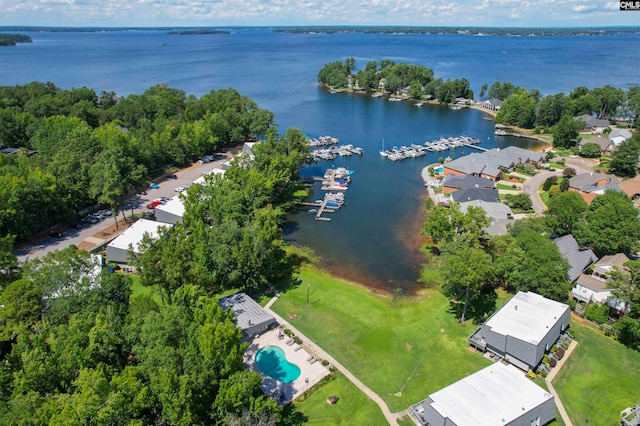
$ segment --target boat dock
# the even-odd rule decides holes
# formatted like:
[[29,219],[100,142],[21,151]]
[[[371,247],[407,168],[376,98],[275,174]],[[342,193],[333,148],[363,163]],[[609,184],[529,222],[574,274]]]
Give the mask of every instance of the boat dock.
[[320,136],[317,138],[308,138],[307,140],[307,144],[311,147],[313,147],[333,145],[339,144],[339,139],[334,137],[328,136]]
[[481,140],[462,135],[458,137],[441,138],[433,141],[428,141],[421,145],[414,143],[409,146],[394,147],[390,149],[380,151],[380,155],[394,161],[403,160],[409,158],[414,158],[425,155],[427,151],[432,152],[436,152],[448,150],[461,147],[468,147],[484,151],[487,149],[476,146]]
[[323,198],[312,202],[298,202],[297,205],[311,207],[313,207],[307,211],[311,214],[315,214],[315,221],[330,221],[331,219],[323,215],[326,213],[332,213],[338,210],[345,204],[344,193],[348,188],[350,181],[350,177],[353,172],[348,169],[340,166],[339,168],[327,169],[323,178],[314,178],[314,180],[322,180],[322,185],[321,189],[324,191],[332,191],[325,194]]
[[363,155],[364,152],[362,148],[358,147],[354,147],[351,143],[346,145],[337,146],[321,149],[317,149],[311,152],[314,161],[325,160],[332,160],[339,156]]

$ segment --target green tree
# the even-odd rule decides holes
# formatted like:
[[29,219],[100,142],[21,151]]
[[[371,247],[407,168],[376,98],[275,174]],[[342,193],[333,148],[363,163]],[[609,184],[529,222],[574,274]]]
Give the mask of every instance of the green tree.
[[35,324],[40,321],[43,308],[42,289],[31,281],[27,279],[23,279],[15,281],[8,285],[0,295],[0,306],[4,306],[0,311],[0,340],[8,340],[14,337],[21,327],[31,328]]
[[640,154],[640,135],[636,135],[631,138],[624,141],[617,147],[613,153],[610,165],[610,171],[618,176],[629,177],[634,177],[637,173],[637,167]]
[[436,205],[431,209],[427,211],[427,218],[421,231],[425,235],[431,237],[435,243],[464,242],[470,245],[476,245],[482,232],[482,227],[489,225],[489,221],[484,210],[477,207],[470,207],[466,213],[461,212],[458,205],[454,205],[449,208],[440,205]]
[[543,98],[538,105],[536,116],[536,124],[540,126],[550,127],[556,124],[567,111],[566,100],[563,93],[561,93],[554,95],[550,95]]
[[585,220],[574,232],[576,239],[582,244],[591,246],[598,255],[614,254],[624,252],[630,253],[635,252],[640,240],[640,220],[632,201],[623,192],[610,190],[594,198],[586,212]]
[[593,143],[588,143],[581,145],[579,155],[586,158],[600,158],[602,150],[599,144]]
[[17,258],[13,252],[14,242],[14,235],[6,235],[0,238],[0,295],[7,284],[13,281],[19,273],[18,261]]
[[579,130],[585,126],[584,122],[575,120],[569,116],[567,115],[561,117],[557,124],[553,126],[552,131],[553,139],[553,143],[555,147],[569,148],[575,145],[576,140],[579,134]]
[[459,322],[464,324],[468,307],[474,300],[478,298],[483,287],[491,284],[492,271],[491,256],[481,249],[458,243],[446,243],[441,247],[442,251],[440,258],[440,270],[443,281],[442,292],[456,303],[463,302]]
[[594,89],[591,93],[595,96],[597,103],[598,118],[607,118],[615,116],[617,108],[622,105],[625,95],[624,90],[607,85],[603,87]]
[[533,205],[529,194],[524,193],[518,194],[507,194],[505,204],[509,205],[515,212],[528,212],[532,211]]
[[576,227],[584,218],[584,214],[588,207],[581,195],[576,192],[567,191],[550,198],[548,205],[548,209],[545,213],[548,226],[557,234],[562,235],[571,234]]
[[532,128],[535,122],[536,101],[525,89],[520,89],[504,100],[496,117],[497,122],[509,125],[513,125],[525,128]]
[[622,302],[623,307],[622,312],[629,313],[631,317],[638,318],[640,314],[638,307],[638,303],[640,303],[640,260],[631,260],[623,263],[623,269],[614,268],[610,275],[609,287],[614,289],[611,294]]

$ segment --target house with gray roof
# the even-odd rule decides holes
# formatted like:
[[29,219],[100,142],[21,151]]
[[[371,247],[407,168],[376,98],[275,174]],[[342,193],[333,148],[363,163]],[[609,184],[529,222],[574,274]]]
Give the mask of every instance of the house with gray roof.
[[239,292],[219,299],[219,304],[225,309],[231,309],[236,317],[238,326],[242,331],[242,336],[244,340],[248,340],[273,328],[277,325],[275,318],[265,310],[253,299],[243,292]]
[[577,147],[581,149],[585,145],[589,143],[595,144],[599,146],[601,151],[601,156],[608,156],[612,154],[616,147],[612,140],[608,138],[598,137],[593,137],[587,138],[581,140],[577,143]]
[[519,292],[508,301],[483,324],[478,327],[469,339],[469,344],[483,351],[488,351],[495,354],[523,370],[534,370],[541,361],[545,353],[552,347],[570,323],[570,309],[568,305],[549,299],[532,292]]
[[487,217],[491,219],[492,223],[496,221],[505,221],[513,218],[513,213],[509,206],[500,202],[488,202],[481,199],[477,200],[459,202],[460,210],[464,213],[468,212],[469,207],[477,207],[482,209],[487,213]]
[[491,98],[481,103],[482,107],[488,110],[496,112],[500,110],[503,101],[499,99],[495,98]]
[[598,260],[598,259],[591,249],[587,248],[582,248],[571,234],[555,238],[554,242],[558,248],[561,255],[566,259],[570,266],[569,270],[567,272],[567,278],[571,283],[577,280],[585,269]]
[[466,426],[470,425],[485,426],[507,425],[512,426],[540,426],[550,422],[557,416],[554,396],[525,376],[523,372],[511,365],[507,365],[497,362],[430,395],[424,400],[410,407],[408,413],[417,426]]
[[617,254],[605,256],[595,263],[592,270],[581,274],[578,278],[571,292],[571,296],[577,300],[587,303],[603,303],[607,302],[609,306],[619,311],[623,311],[625,308],[623,302],[617,299],[611,297],[613,288],[610,287],[610,280],[612,271],[616,268],[623,273],[626,270],[623,265],[630,259],[625,253],[617,253]]
[[446,176],[453,175],[470,175],[490,179],[495,181],[501,179],[503,175],[503,170],[512,171],[521,164],[538,164],[547,160],[548,156],[545,152],[535,152],[512,146],[502,149],[498,148],[480,153],[473,153],[443,164],[443,171]]
[[613,175],[604,174],[595,172],[590,172],[577,175],[569,179],[569,190],[571,191],[578,192],[589,205],[597,195],[601,195],[608,190],[622,191],[619,185],[620,179]]
[[481,200],[487,202],[492,202],[497,203],[499,200],[499,194],[497,189],[490,189],[470,188],[459,190],[451,193],[451,197],[453,201],[457,203]]
[[629,131],[625,129],[614,129],[609,135],[609,139],[613,142],[616,147],[626,140],[632,137],[632,133]]
[[584,133],[589,133],[593,132],[602,133],[605,128],[609,127],[609,121],[605,119],[600,119],[589,114],[586,114],[573,118],[577,121],[581,121],[585,123],[585,127],[579,132]]
[[448,194],[457,190],[470,188],[491,189],[495,189],[495,184],[493,180],[471,175],[464,175],[460,176],[456,175],[447,175],[442,182],[443,193]]

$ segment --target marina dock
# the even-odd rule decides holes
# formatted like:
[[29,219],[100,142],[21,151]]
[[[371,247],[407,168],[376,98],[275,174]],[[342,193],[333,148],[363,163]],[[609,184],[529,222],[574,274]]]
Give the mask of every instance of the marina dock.
[[480,143],[479,139],[462,135],[458,137],[441,138],[433,141],[428,141],[421,145],[413,143],[409,146],[394,147],[390,149],[380,151],[380,155],[394,161],[403,160],[409,158],[414,158],[425,155],[426,151],[435,152],[444,151],[461,147],[469,147],[483,151],[487,150],[476,145]]
[[348,188],[350,181],[350,177],[353,172],[346,168],[341,167],[333,169],[327,169],[323,178],[313,178],[322,181],[322,185],[321,189],[324,191],[332,191],[325,194],[323,198],[312,202],[298,202],[297,205],[301,206],[312,207],[308,212],[315,215],[315,221],[330,221],[331,219],[324,216],[327,213],[332,213],[338,210],[345,204],[344,193]]

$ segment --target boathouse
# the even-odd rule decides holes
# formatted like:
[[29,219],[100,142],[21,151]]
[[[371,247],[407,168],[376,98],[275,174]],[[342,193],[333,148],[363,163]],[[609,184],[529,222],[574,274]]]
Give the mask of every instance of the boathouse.
[[570,310],[568,305],[549,299],[532,292],[519,292],[508,301],[483,324],[479,326],[469,339],[470,345],[484,351],[489,351],[511,363],[523,370],[535,370],[545,354],[556,342],[564,330],[568,327],[570,319]]
[[417,426],[438,425],[465,426],[469,425],[488,426],[503,425],[538,426],[547,424],[555,418],[556,410],[554,396],[525,376],[523,372],[512,366],[497,362],[438,391],[430,395],[424,400],[410,407],[408,411]]
[[264,309],[254,300],[245,293],[240,292],[221,298],[218,303],[225,309],[231,309],[236,317],[238,326],[241,328],[243,340],[250,339],[257,335],[259,335],[270,329],[274,328],[277,324],[275,318]]

